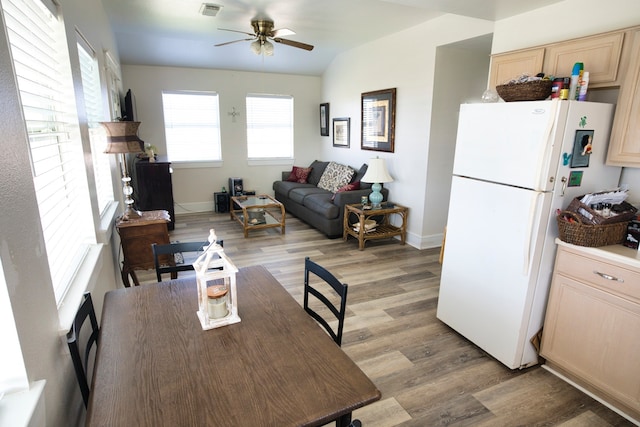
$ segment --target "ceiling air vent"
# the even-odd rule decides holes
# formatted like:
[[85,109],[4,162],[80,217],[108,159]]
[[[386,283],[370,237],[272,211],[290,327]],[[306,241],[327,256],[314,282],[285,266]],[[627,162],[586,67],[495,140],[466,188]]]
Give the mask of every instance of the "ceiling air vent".
[[220,10],[222,6],[216,4],[208,3],[203,3],[200,10],[200,13],[205,16],[211,16],[215,17]]

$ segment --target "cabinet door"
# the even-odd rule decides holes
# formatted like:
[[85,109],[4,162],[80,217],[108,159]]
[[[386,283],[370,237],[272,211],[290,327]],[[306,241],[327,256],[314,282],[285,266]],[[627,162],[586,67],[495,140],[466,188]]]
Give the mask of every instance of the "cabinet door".
[[545,52],[545,48],[536,48],[493,55],[491,61],[491,66],[489,80],[489,88],[494,89],[498,85],[500,85],[522,74],[534,75],[542,71],[543,63],[543,59]]
[[543,357],[633,409],[640,410],[640,365],[637,358],[640,353],[640,309],[638,305],[576,281],[560,274],[555,274],[552,284],[543,334],[541,353]]
[[612,165],[634,167],[640,167],[640,123],[638,119],[640,115],[640,31],[636,31],[633,35],[629,66],[620,89],[611,135],[607,159],[607,164]]
[[619,32],[578,39],[551,45],[546,48],[543,70],[548,74],[559,77],[570,77],[575,63],[581,61],[584,65],[584,70],[589,72],[589,88],[598,87],[609,87],[615,85],[617,81],[623,43],[625,32]]

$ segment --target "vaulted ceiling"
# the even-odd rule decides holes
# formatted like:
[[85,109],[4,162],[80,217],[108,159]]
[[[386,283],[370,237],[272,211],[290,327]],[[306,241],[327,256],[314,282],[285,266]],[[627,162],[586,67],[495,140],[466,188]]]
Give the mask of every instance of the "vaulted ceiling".
[[[334,57],[344,51],[446,14],[451,13],[494,21],[559,2],[559,0],[153,0],[102,0],[115,34],[122,64],[133,64],[225,69],[315,75],[321,75]],[[255,55],[250,48],[251,41],[244,41],[217,47],[213,45],[251,37],[245,34],[221,30],[226,29],[252,33],[251,20],[265,18],[273,20],[275,29],[288,28],[296,33],[282,38],[314,45],[314,49],[309,51],[274,42],[274,56]],[[203,15],[201,11],[203,2],[220,8],[216,16]]]

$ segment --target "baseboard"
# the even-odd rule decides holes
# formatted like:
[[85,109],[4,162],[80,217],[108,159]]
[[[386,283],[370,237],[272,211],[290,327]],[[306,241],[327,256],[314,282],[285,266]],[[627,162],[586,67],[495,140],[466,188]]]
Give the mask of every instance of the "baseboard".
[[214,204],[213,200],[209,202],[179,203],[174,203],[174,211],[176,215],[179,214],[197,213],[208,212],[214,212]]
[[440,233],[426,236],[422,236],[419,241],[419,245],[411,245],[421,249],[427,249],[439,247],[442,245],[443,233]]

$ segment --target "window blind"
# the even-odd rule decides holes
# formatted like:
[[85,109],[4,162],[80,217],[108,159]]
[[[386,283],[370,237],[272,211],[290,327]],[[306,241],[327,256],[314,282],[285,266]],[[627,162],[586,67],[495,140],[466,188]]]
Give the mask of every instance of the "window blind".
[[104,153],[107,144],[106,133],[100,124],[103,120],[103,114],[99,67],[95,52],[79,33],[78,49],[84,99],[92,156],[98,208],[101,215],[114,199],[113,186],[111,172],[110,155]]
[[85,255],[90,244],[95,242],[83,152],[78,128],[78,124],[67,45],[63,23],[38,0],[3,0],[2,5],[10,46],[29,142],[33,177],[51,277],[57,302],[60,302]]
[[162,92],[167,154],[170,161],[214,161],[221,160],[220,123],[218,94],[214,92]]
[[246,98],[247,120],[247,142],[248,158],[252,159],[263,158],[293,158],[293,96],[282,95],[250,94]]

